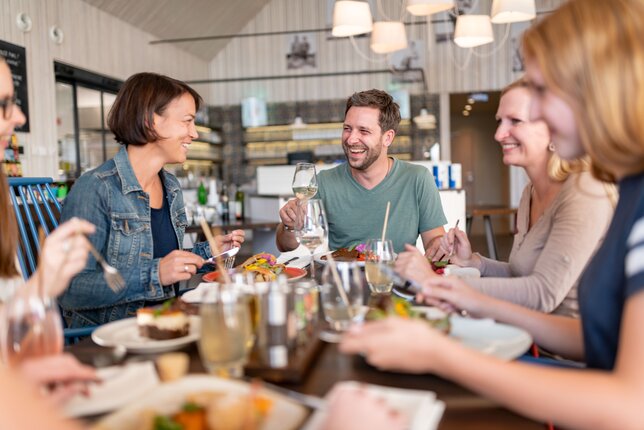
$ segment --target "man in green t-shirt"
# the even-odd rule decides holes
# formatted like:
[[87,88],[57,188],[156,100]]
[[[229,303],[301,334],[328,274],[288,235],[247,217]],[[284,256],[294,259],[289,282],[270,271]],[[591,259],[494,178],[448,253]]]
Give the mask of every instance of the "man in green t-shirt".
[[[438,249],[438,240],[444,233],[443,225],[447,222],[443,212],[438,191],[428,169],[388,157],[387,152],[394,139],[400,120],[399,107],[385,91],[372,90],[355,93],[347,100],[342,138],[342,145],[348,162],[318,174],[318,192],[316,197],[323,200],[329,224],[329,248],[334,249],[355,245],[381,236],[387,203],[391,202],[387,233],[387,237],[393,241],[395,252],[402,253],[405,244],[415,244],[420,233],[427,256],[433,257]],[[282,251],[295,249],[298,245],[292,230],[296,216],[296,200],[292,199],[280,209],[281,222],[277,230],[277,246]]]

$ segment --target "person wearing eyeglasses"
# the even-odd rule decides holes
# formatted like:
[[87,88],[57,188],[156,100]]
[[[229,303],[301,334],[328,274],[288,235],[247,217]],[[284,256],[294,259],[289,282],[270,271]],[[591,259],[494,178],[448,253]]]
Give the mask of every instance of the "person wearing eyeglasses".
[[[0,428],[24,428],[17,424],[29,421],[29,417],[18,414],[17,409],[28,415],[27,409],[16,400],[21,394],[31,391],[38,396],[45,395],[49,403],[61,404],[76,394],[86,390],[86,382],[97,380],[93,368],[82,365],[70,355],[58,354],[44,357],[30,358],[11,368],[5,368],[0,363]],[[94,225],[76,218],[60,225],[46,238],[40,251],[38,270],[47,274],[46,293],[54,298],[68,286],[70,279],[84,267],[89,250],[88,243],[84,235],[94,233]],[[9,195],[9,190],[4,172],[0,170],[0,308],[16,294],[20,294],[37,288],[36,275],[25,282],[22,276],[17,259],[18,239],[18,230],[14,212]],[[4,60],[0,55],[0,160],[4,159],[5,150],[8,146],[15,129],[25,123],[25,117],[16,101],[11,71]],[[5,327],[4,323],[0,318],[0,328]],[[11,422],[12,416],[17,420]]]

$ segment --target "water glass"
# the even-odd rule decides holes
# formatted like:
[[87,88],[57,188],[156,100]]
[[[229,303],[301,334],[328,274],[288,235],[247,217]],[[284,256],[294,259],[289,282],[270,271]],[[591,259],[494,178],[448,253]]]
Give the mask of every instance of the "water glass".
[[247,295],[235,290],[231,285],[216,285],[216,290],[207,300],[203,300],[200,306],[201,326],[201,336],[199,342],[199,351],[204,367],[212,374],[225,377],[241,377],[248,353],[248,344],[252,342],[253,333]]
[[366,279],[373,294],[387,294],[391,292],[393,285],[393,279],[388,275],[386,271],[382,270],[382,266],[388,266],[393,269],[395,262],[395,255],[393,249],[393,245],[391,240],[371,239],[366,242],[365,259],[365,265]]
[[335,262],[337,273],[333,273],[333,265],[327,264],[322,276],[322,284],[320,288],[320,298],[325,318],[333,331],[326,331],[321,334],[321,339],[332,342],[339,341],[338,334],[348,329],[353,323],[361,321],[364,316],[364,288],[362,272],[359,266],[353,262]]
[[311,163],[297,163],[292,183],[292,189],[297,199],[301,201],[314,197],[318,189],[317,177],[315,165]]

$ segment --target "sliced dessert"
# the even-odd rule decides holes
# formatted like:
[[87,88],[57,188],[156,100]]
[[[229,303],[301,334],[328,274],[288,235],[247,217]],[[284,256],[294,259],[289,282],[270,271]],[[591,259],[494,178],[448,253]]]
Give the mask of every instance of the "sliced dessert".
[[167,340],[182,337],[188,335],[190,329],[189,316],[176,305],[174,300],[169,300],[159,306],[142,308],[137,310],[137,324],[139,328],[139,334],[144,337],[156,340]]

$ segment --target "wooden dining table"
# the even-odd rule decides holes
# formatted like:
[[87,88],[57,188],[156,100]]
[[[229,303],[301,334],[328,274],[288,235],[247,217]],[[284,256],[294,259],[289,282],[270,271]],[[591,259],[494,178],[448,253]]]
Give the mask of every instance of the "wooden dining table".
[[[336,344],[318,341],[307,369],[298,382],[270,382],[287,389],[301,393],[323,397],[329,392],[335,383],[343,381],[355,381],[382,386],[435,392],[439,400],[445,402],[446,408],[442,419],[438,428],[442,430],[543,429],[545,425],[519,415],[451,381],[429,374],[417,375],[387,372],[379,370],[371,366],[360,356],[352,356],[340,353]],[[86,339],[65,349],[70,353],[75,354],[83,361],[95,354],[99,355],[106,349],[96,344],[90,339]],[[207,373],[201,361],[196,342],[182,348],[190,357],[189,374],[201,374]],[[184,284],[182,289],[196,287],[201,280],[201,274],[197,274]],[[125,360],[155,359],[157,355],[146,355],[128,354]],[[516,391],[531,389],[517,380]]]

